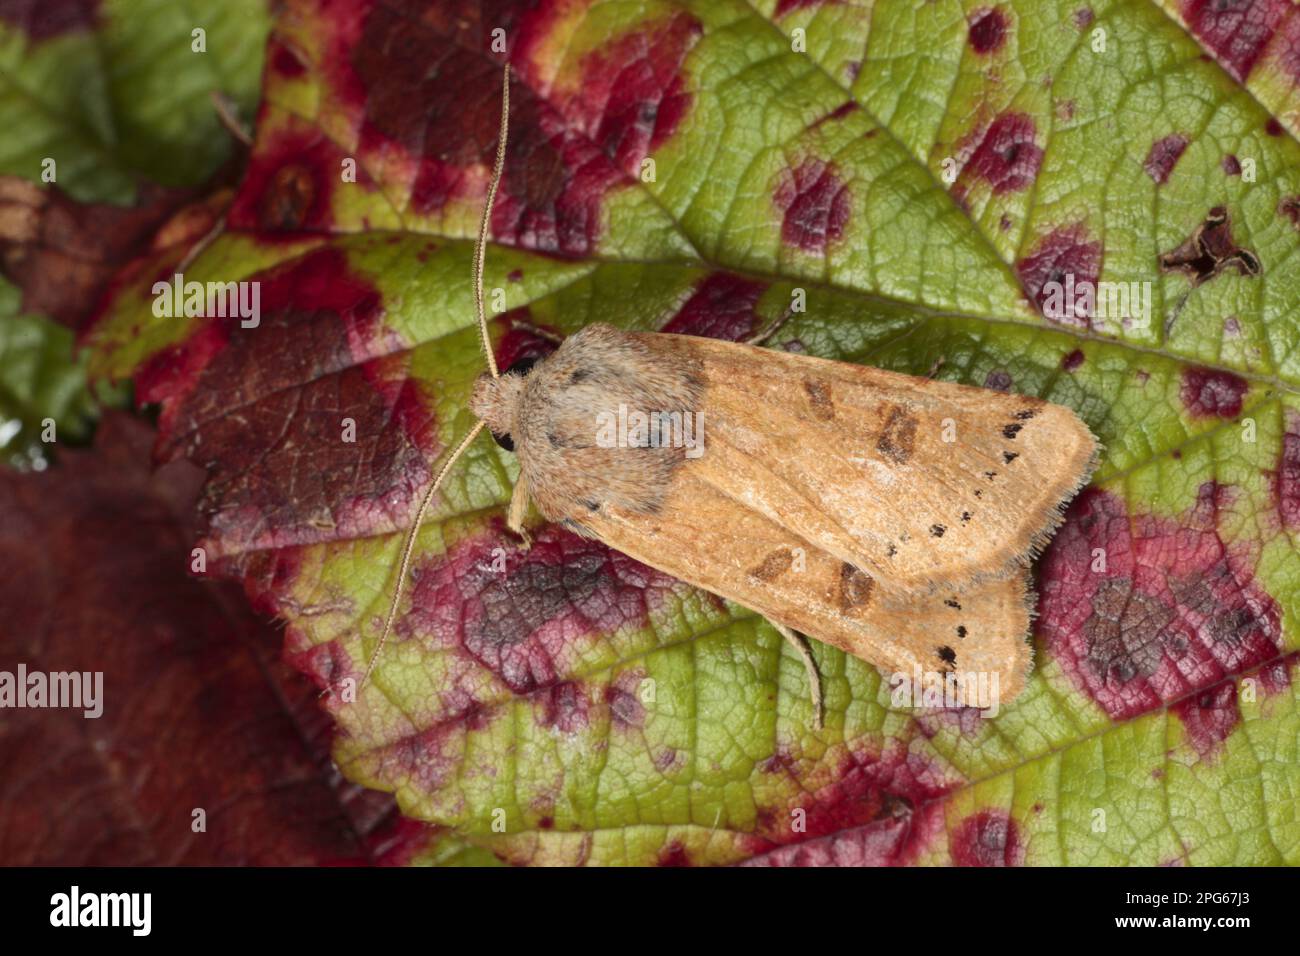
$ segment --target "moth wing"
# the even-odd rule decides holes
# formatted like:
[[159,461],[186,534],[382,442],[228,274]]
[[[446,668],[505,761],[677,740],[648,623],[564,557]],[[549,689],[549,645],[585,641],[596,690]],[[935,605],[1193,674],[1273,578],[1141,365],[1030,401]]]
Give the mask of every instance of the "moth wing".
[[873,575],[891,599],[906,602],[915,591],[959,590],[1013,574],[1036,554],[1061,520],[1061,507],[1087,479],[1095,463],[1096,440],[1072,410],[1038,399],[924,379],[872,368],[733,343],[676,335],[642,333],[632,335],[668,363],[688,363],[700,369],[705,388],[701,399],[703,454],[686,462],[677,475],[690,474],[719,495],[758,512],[820,549]]
[[746,507],[684,468],[658,512],[645,515],[610,506],[572,521],[615,549],[676,577],[738,603],[889,672],[953,672],[961,679],[984,680],[996,699],[1008,702],[1022,691],[1031,663],[1026,576],[1021,573],[966,589],[918,595],[907,606],[881,601],[873,577],[754,510]]

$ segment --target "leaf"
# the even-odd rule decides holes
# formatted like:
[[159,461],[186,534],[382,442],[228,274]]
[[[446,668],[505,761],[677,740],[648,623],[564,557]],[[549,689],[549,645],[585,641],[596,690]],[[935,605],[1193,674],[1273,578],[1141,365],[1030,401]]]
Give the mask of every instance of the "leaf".
[[[37,181],[43,175],[45,160],[54,160],[57,180],[76,201],[130,203],[141,178],[169,187],[193,186],[208,180],[230,155],[230,138],[221,127],[210,94],[222,92],[246,118],[257,102],[257,82],[269,22],[265,0],[232,0],[196,7],[164,0],[13,0],[0,6],[0,114],[6,118],[6,136],[0,144],[0,171]],[[195,29],[203,29],[206,52],[195,52]]]
[[[402,535],[436,460],[472,426],[465,399],[480,368],[469,277],[472,245],[495,143],[500,71],[491,31],[505,30],[514,76],[507,172],[493,217],[486,286],[505,295],[492,332],[500,364],[547,349],[538,327],[569,333],[593,321],[738,339],[805,291],[808,303],[773,346],[1038,396],[1076,408],[1107,447],[1100,469],[1040,564],[1036,669],[1026,694],[990,721],[972,712],[895,706],[886,677],[828,647],[813,647],[827,694],[827,729],[813,733],[802,664],[756,616],[551,526],[526,553],[503,529],[515,461],[484,439],[459,464],[420,535],[394,638],[358,703],[331,698],[336,760],[349,779],[395,793],[404,814],[446,828],[448,841],[518,863],[1262,864],[1300,861],[1296,694],[1300,425],[1296,250],[1300,184],[1294,80],[1271,54],[1226,71],[1169,15],[1149,5],[1017,2],[989,6],[780,2],[499,4],[465,14],[458,4],[290,2],[270,41],[254,156],[222,237],[185,273],[187,281],[260,281],[260,324],[154,317],[148,282],[121,291],[89,336],[97,375],[134,379],[140,401],[160,405],[159,458],[189,457],[210,470],[201,501],[212,560],[285,621],[288,658],[322,686],[360,675],[391,596]],[[1109,315],[1052,303],[1053,281],[1150,282],[1149,316],[1137,300]],[[1296,20],[1246,15],[1238,28],[1209,29],[1208,50],[1236,49],[1228,33],[1267,22],[1273,51]]]
[[[13,676],[21,663],[29,673],[100,672],[98,717],[73,709],[7,709],[0,745],[0,857],[12,865],[271,864],[285,865],[369,860],[423,853],[430,836],[420,828],[388,822],[392,802],[346,784],[327,766],[327,723],[307,682],[273,659],[274,630],[246,609],[229,587],[187,577],[189,522],[201,472],[183,462],[149,473],[150,428],[111,412],[100,427],[94,450],[73,452],[43,476],[0,471],[0,599],[8,620],[0,650],[0,669]],[[196,810],[202,810],[203,830],[195,832]]]

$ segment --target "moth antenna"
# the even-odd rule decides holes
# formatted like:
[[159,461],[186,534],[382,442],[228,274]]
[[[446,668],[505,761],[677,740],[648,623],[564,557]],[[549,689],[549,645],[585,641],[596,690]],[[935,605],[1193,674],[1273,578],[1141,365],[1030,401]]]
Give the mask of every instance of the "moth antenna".
[[508,130],[510,69],[508,61],[503,70],[502,104],[499,135],[493,172],[486,198],[474,255],[474,289],[481,342],[489,372],[493,378],[499,378],[499,373],[491,345],[484,306],[483,278],[485,249],[491,213],[503,170]]
[[379,642],[371,654],[357,689],[358,693],[364,688],[376,665],[379,656],[391,632],[403,590],[417,534],[434,495],[450,469],[484,427],[484,422],[478,421],[451,453],[440,468],[425,494],[413,520],[405,542],[397,581]]
[[[502,104],[499,135],[493,171],[480,224],[474,255],[474,289],[479,332],[486,363],[493,378],[500,377],[491,345],[484,305],[483,278],[485,249],[491,213],[503,171],[508,130],[510,69],[507,61],[503,68]],[[416,537],[432,499],[450,469],[486,425],[480,419],[460,442],[444,462],[426,491],[413,520],[404,545],[397,581],[379,641],[370,656],[358,687],[358,692],[366,686],[392,630],[414,548]]]

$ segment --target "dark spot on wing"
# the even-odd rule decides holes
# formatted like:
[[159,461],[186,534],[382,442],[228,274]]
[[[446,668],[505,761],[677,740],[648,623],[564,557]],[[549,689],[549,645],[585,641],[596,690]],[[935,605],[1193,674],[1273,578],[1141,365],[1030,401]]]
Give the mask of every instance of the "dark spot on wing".
[[841,609],[847,612],[864,607],[869,602],[874,583],[872,578],[854,566],[846,562],[842,564],[839,579],[839,601]]
[[1018,453],[1010,452],[1004,452],[1003,455],[1005,464],[1009,464],[1019,457]]
[[954,666],[956,662],[956,653],[951,647],[944,645],[937,649],[937,656],[946,663]]
[[958,625],[956,628],[957,637],[961,638],[965,638],[968,632],[966,627],[963,625]]
[[751,569],[748,573],[753,577],[764,582],[770,581],[782,574],[791,567],[793,560],[793,554],[789,548],[782,547],[768,554],[759,565]]
[[908,462],[913,452],[918,422],[917,418],[896,405],[891,409],[877,442],[876,448],[882,455],[899,464]]
[[946,527],[940,524],[934,524],[929,528],[931,536],[936,537],[942,537],[946,531]]
[[834,409],[831,397],[831,388],[827,382],[805,378],[802,383],[814,416],[822,420],[831,420],[834,416]]
[[1003,436],[1009,440],[1014,440],[1018,432],[1022,430],[1023,425],[1018,423],[1013,423],[1005,426],[1002,431]]

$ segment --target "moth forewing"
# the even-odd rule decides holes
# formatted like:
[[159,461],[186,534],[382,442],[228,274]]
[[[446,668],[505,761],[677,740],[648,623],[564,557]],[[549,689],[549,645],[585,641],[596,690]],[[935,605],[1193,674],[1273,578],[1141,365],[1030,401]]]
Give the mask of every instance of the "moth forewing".
[[909,604],[914,593],[960,589],[1013,574],[1034,556],[1059,523],[1062,506],[1090,476],[1096,453],[1095,438],[1071,410],[1037,399],[923,379],[870,368],[738,344],[674,335],[630,333],[669,364],[688,362],[699,370],[704,387],[700,409],[705,423],[705,454],[689,466],[700,479],[837,557],[873,574],[886,600]]
[[873,577],[690,474],[687,467],[675,481],[661,508],[653,514],[635,514],[619,508],[603,508],[581,519],[580,524],[603,542],[647,564],[735,602],[892,673],[953,674],[964,680],[967,675],[994,689],[994,696],[1007,703],[1023,690],[1031,661],[1026,579],[1023,572],[963,590],[916,594],[910,604],[883,602]]

